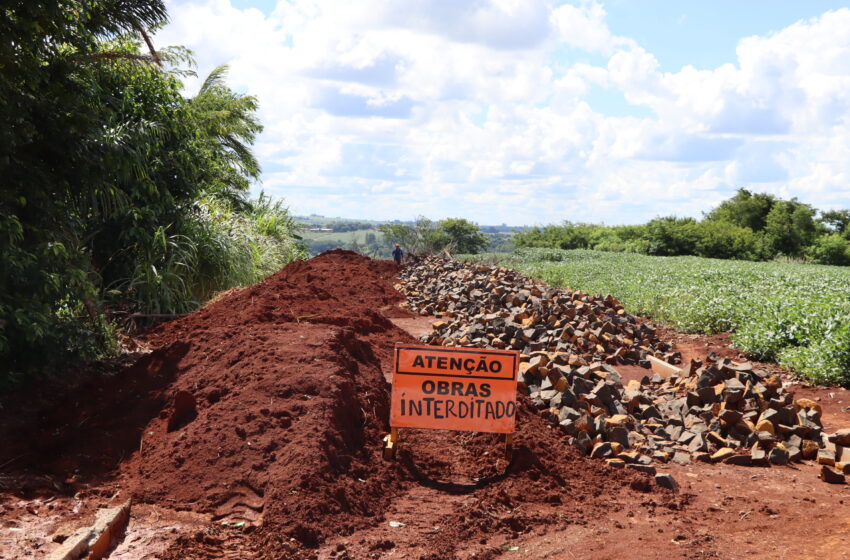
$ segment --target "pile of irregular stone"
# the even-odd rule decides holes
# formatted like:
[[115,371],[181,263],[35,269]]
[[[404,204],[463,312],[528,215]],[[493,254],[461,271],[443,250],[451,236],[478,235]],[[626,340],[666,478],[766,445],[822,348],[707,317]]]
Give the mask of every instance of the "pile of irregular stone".
[[571,366],[586,365],[596,361],[612,364],[638,364],[648,367],[650,355],[674,363],[680,359],[678,353],[668,352],[670,346],[657,339],[654,328],[644,323],[639,323],[612,297],[596,297],[580,292],[552,288],[509,269],[480,266],[434,257],[428,257],[402,271],[403,284],[399,288],[406,295],[409,308],[421,314],[447,318],[433,323],[434,331],[424,339],[431,344],[447,346],[467,346],[518,350],[524,355],[543,350],[566,353]]
[[[794,461],[815,460],[822,465],[821,476],[826,482],[843,483],[850,472],[850,429],[824,435],[819,404],[807,399],[792,400],[779,378],[749,363],[739,363],[709,355],[705,363],[692,360],[682,369],[668,364],[680,356],[655,337],[654,329],[630,316],[615,299],[548,287],[510,270],[429,257],[403,270],[401,291],[407,294],[409,309],[438,319],[422,341],[437,345],[513,349],[521,351],[520,384],[540,411],[558,425],[588,455],[606,460],[610,465],[655,474],[654,463],[702,461],[747,466],[784,465]],[[638,364],[657,371],[623,385],[616,364]]]

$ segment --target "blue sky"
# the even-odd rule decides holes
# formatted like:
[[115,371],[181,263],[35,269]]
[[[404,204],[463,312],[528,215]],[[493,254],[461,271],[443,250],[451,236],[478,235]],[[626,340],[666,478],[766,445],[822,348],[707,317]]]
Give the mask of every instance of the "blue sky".
[[819,16],[827,11],[846,7],[848,3],[815,0],[793,1],[771,0],[714,0],[710,1],[684,0],[617,0],[605,3],[608,26],[614,34],[633,38],[646,50],[655,54],[663,71],[677,71],[686,65],[692,65],[699,69],[712,69],[723,64],[736,62],[736,48],[740,38],[756,35],[766,35],[780,30],[798,21]]
[[[264,170],[261,189],[285,199],[295,212],[378,219],[463,216],[482,223],[539,224],[566,220],[633,224],[660,215],[698,216],[741,187],[800,199],[821,208],[850,208],[850,10],[845,3],[814,1],[669,1],[427,0],[384,1],[308,0],[173,0],[168,3],[172,23],[155,37],[159,45],[182,44],[195,51],[201,77],[219,64],[230,64],[229,82],[236,89],[258,97],[265,129],[255,147]],[[198,84],[190,79],[185,88],[190,94]]]

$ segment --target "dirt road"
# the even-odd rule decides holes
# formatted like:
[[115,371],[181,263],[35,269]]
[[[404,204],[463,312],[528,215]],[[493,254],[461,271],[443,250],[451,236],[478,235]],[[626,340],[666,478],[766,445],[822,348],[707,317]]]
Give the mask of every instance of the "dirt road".
[[[257,286],[229,293],[191,316],[160,326],[147,337],[153,351],[113,365],[108,376],[80,373],[73,388],[35,403],[13,403],[1,413],[0,558],[43,558],[60,545],[56,540],[91,521],[96,508],[134,499],[131,526],[109,558],[133,559],[150,558],[497,558],[816,558],[823,560],[850,558],[850,487],[821,483],[813,464],[766,468],[699,464],[658,466],[680,482],[678,492],[655,487],[646,475],[612,468],[583,456],[522,397],[514,462],[509,468],[496,435],[404,430],[400,460],[390,463],[381,460],[381,438],[387,429],[391,353],[395,342],[413,342],[428,320],[405,315],[393,286],[396,271],[393,265],[338,251],[290,266]],[[800,386],[801,396],[821,399],[826,426],[850,426],[850,392]],[[711,351],[734,353],[723,339],[663,333],[687,358]],[[195,407],[178,411],[173,398],[180,392],[191,394]]]

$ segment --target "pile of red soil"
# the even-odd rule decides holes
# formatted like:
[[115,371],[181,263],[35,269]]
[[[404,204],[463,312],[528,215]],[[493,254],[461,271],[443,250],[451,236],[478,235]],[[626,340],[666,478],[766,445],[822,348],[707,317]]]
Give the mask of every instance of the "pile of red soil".
[[395,342],[411,340],[376,310],[396,304],[402,297],[392,289],[395,266],[336,250],[306,262],[296,262],[256,286],[229,293],[194,314],[159,327],[149,339],[162,347],[135,365],[136,375],[160,375],[161,370],[177,370],[168,389],[172,394],[190,394],[196,403],[195,410],[177,411],[172,403],[144,428],[140,450],[122,469],[132,485],[135,498],[212,514],[215,520],[262,523],[311,546],[340,531],[351,531],[379,513],[393,494],[387,466],[375,449],[387,427],[388,390],[380,360],[372,348],[379,344],[386,353]]

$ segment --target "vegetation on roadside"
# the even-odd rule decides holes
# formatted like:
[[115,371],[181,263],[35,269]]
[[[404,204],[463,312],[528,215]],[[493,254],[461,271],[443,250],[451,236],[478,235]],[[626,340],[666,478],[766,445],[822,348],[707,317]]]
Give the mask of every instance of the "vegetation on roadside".
[[665,322],[684,332],[713,333],[731,331],[734,344],[755,358],[779,363],[815,382],[850,385],[850,268],[773,262],[759,263],[700,258],[691,256],[661,257],[583,250],[521,249],[512,254],[483,254],[474,258],[513,268],[533,277],[538,277],[552,285],[579,289],[589,293],[614,294],[630,312]]
[[660,217],[642,225],[609,226],[568,222],[528,230],[517,234],[514,239],[517,247],[535,247],[625,252],[664,256],[692,255],[710,258],[764,261],[783,256],[822,264],[850,266],[850,210],[819,212],[810,206],[793,199],[787,202],[768,194],[754,193],[741,188],[735,196],[725,201],[699,221],[690,218]]
[[224,81],[226,68],[215,69],[192,98],[182,96],[183,67],[192,65],[187,51],[177,48],[154,51],[148,33],[165,23],[166,13],[162,0],[119,2],[103,0],[14,0],[3,7],[0,22],[0,121],[0,263],[0,390],[74,359],[102,356],[115,349],[113,320],[117,314],[181,313],[192,309],[216,290],[256,281],[303,253],[286,208],[264,196],[250,201],[247,189],[259,176],[260,168],[249,147],[262,128],[256,117],[257,99],[229,90]]

